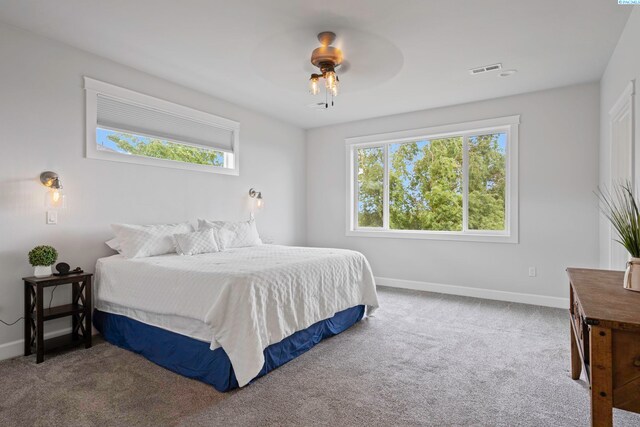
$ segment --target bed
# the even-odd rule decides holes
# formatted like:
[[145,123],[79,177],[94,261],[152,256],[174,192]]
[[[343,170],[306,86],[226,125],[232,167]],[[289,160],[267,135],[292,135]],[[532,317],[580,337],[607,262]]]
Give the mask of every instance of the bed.
[[358,252],[338,249],[290,247],[274,245],[259,245],[191,256],[173,254],[129,259],[119,255],[103,258],[97,261],[94,324],[107,341],[140,354],[152,361],[177,373],[206,382],[221,392],[243,386],[305,352],[323,339],[344,331],[377,308],[378,303],[373,276],[366,258]]

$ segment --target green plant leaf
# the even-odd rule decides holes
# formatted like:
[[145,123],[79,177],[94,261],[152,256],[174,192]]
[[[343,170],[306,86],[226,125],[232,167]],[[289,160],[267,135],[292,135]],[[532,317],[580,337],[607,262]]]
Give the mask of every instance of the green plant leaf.
[[624,183],[614,186],[613,192],[604,189],[598,189],[597,194],[600,204],[600,209],[607,219],[609,220],[617,234],[617,239],[613,239],[618,242],[635,258],[640,257],[640,212],[632,190],[631,183],[628,181]]
[[30,251],[28,255],[29,261],[32,266],[49,266],[53,265],[56,261],[58,257],[58,253],[54,247],[46,245],[42,245],[34,248]]

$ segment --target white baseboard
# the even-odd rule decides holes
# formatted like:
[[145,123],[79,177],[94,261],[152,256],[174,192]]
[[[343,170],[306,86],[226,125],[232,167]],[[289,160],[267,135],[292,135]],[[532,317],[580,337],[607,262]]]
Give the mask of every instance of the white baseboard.
[[[0,360],[4,360],[24,355],[24,338],[19,340],[3,344],[0,345]],[[44,334],[44,339],[52,338],[71,333],[71,327],[60,330],[52,331]]]
[[434,283],[379,277],[375,278],[377,284],[383,286],[447,294],[494,300],[513,302],[535,305],[568,309],[569,307],[569,298],[547,296],[523,293],[510,292],[486,289]]
[[[408,280],[387,278],[383,277],[376,277],[375,279],[377,284],[383,286],[439,293],[479,298],[528,304],[551,307],[569,309],[569,298],[564,298],[522,293],[510,292],[486,289]],[[23,349],[24,341],[22,339],[0,345],[0,360],[3,360],[23,355],[24,347]],[[50,332],[45,334],[45,339],[51,338],[70,333],[72,328],[66,328],[64,329]]]

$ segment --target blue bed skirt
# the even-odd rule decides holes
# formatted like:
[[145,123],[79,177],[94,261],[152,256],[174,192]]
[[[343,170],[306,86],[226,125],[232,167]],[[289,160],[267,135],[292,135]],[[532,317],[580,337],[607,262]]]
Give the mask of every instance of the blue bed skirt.
[[[94,325],[108,342],[141,355],[153,362],[176,373],[205,382],[219,391],[224,392],[237,388],[238,384],[230,361],[225,351],[221,347],[211,351],[208,343],[143,323],[124,316],[94,310],[93,319]],[[279,342],[271,345],[264,350],[265,364],[256,378],[260,377],[304,353],[324,339],[339,334],[361,320],[364,314],[364,305],[359,305],[337,313],[333,317],[316,323],[306,329],[299,331]]]

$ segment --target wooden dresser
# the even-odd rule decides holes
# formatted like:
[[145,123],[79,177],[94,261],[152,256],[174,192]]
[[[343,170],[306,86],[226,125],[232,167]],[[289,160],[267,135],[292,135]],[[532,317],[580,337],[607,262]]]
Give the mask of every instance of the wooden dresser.
[[624,273],[618,271],[567,268],[570,282],[571,353],[571,375],[574,380],[579,379],[583,365],[588,382],[591,387],[591,414],[592,426],[612,426],[612,407],[640,413],[640,293],[627,290],[622,287]]

